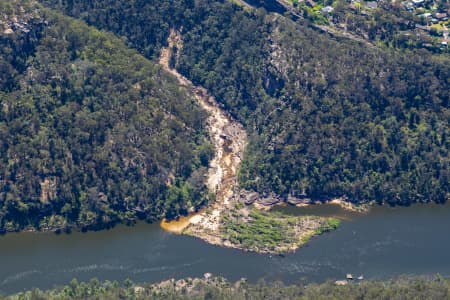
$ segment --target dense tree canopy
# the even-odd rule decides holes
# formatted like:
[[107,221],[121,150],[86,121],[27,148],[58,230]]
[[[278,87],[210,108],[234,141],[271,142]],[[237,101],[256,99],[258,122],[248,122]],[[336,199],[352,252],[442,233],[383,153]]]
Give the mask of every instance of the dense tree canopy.
[[206,113],[199,108],[190,94],[178,86],[177,81],[156,65],[123,45],[123,41],[109,34],[90,28],[83,23],[36,7],[31,6],[10,15],[1,23],[12,30],[2,30],[0,36],[0,165],[0,230],[16,230],[30,227],[39,228],[91,227],[140,218],[155,219],[165,215],[172,217],[204,204],[207,194],[203,175],[213,151],[208,141],[204,124]]
[[110,30],[127,38],[129,44],[150,57],[155,56],[172,26],[182,30],[184,44],[176,68],[195,83],[206,87],[235,116],[244,123],[251,136],[250,144],[241,171],[240,182],[243,187],[260,191],[274,191],[282,195],[303,192],[317,198],[345,196],[355,201],[373,201],[406,204],[418,201],[447,201],[450,192],[449,117],[449,59],[447,55],[439,55],[423,50],[397,52],[393,49],[372,46],[344,39],[337,40],[305,25],[259,10],[248,11],[227,2],[217,1],[96,1],[46,1],[51,4],[98,27]]

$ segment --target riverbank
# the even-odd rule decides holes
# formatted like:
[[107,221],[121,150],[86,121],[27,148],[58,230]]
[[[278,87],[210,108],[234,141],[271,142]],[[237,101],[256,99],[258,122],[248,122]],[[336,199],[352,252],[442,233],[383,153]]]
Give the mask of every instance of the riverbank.
[[284,198],[273,194],[262,197],[256,192],[248,192],[243,195],[247,194],[248,198],[244,199],[244,203],[251,204],[256,208],[260,210],[269,211],[275,207],[280,206],[287,206],[287,205],[299,207],[305,207],[325,205],[334,205],[338,206],[347,211],[358,213],[368,213],[370,209],[375,203],[370,203],[358,204],[347,201],[347,197],[333,198],[325,200],[314,200],[310,198],[303,197],[299,198],[288,196],[287,199],[281,199]]
[[[345,210],[352,212],[364,214],[369,213],[371,208],[374,204],[375,203],[372,203],[356,204],[348,201],[343,197],[339,198],[335,198],[328,201],[318,201],[314,203],[308,205],[320,205],[327,204],[336,205],[340,207]],[[302,207],[301,205],[298,207]]]
[[[340,219],[330,217],[308,216],[289,216],[281,213],[262,210],[246,207],[239,203],[235,208],[223,211],[221,215],[217,215],[217,210],[207,209],[201,214],[194,214],[190,216],[181,217],[177,220],[171,221],[163,220],[160,224],[161,228],[167,231],[178,234],[184,234],[199,238],[211,244],[229,248],[233,248],[253,252],[271,254],[283,254],[295,251],[306,243],[313,237],[329,231],[334,230],[340,225]],[[200,222],[208,222],[212,218],[217,225],[212,223],[205,225],[195,226]]]
[[171,279],[156,284],[135,284],[129,280],[121,284],[117,282],[100,282],[95,279],[85,283],[74,280],[67,286],[45,291],[37,290],[23,292],[7,297],[0,296],[2,300],[22,299],[26,300],[31,299],[228,299],[232,300],[247,299],[344,299],[346,300],[359,299],[447,299],[450,292],[450,279],[437,275],[417,277],[409,277],[405,276],[387,281],[379,281],[351,282],[344,286],[335,285],[332,281],[319,284],[300,284],[286,286],[281,283],[267,283],[249,284],[244,277],[236,282],[231,282],[221,277],[216,277],[209,273],[205,273],[203,278],[186,278],[177,280]]
[[[117,280],[121,282],[127,278],[137,282],[158,282],[174,277],[181,278],[202,276],[205,272],[222,275],[232,281],[245,277],[254,284],[262,277],[267,283],[279,280],[287,284],[296,284],[299,278],[304,278],[307,283],[314,283],[344,279],[347,272],[357,276],[363,274],[366,281],[375,278],[385,280],[403,273],[415,275],[439,273],[450,277],[449,263],[450,241],[446,238],[450,224],[450,205],[420,204],[407,207],[374,206],[369,214],[361,215],[345,211],[334,205],[311,206],[306,208],[287,206],[273,208],[287,215],[314,215],[342,219],[338,230],[313,238],[300,250],[281,256],[260,254],[222,247],[213,246],[197,238],[167,233],[156,223],[137,222],[135,226],[118,225],[114,229],[83,233],[74,230],[71,234],[35,233],[12,233],[0,237],[0,294],[9,294],[33,288],[47,289],[68,283],[74,278],[85,282],[95,277],[102,281]],[[432,251],[433,255],[423,255]]]
[[49,232],[57,234],[63,234],[61,233],[69,234],[72,232],[83,232],[94,231],[107,230],[111,229],[120,224],[123,224],[129,226],[133,225],[139,220],[135,219],[128,219],[122,220],[113,221],[106,223],[95,223],[97,222],[90,223],[86,223],[70,224],[70,223],[55,225],[47,225],[36,228],[36,227],[29,226],[19,229],[12,228],[8,228],[0,229],[0,235],[11,233],[45,233]]

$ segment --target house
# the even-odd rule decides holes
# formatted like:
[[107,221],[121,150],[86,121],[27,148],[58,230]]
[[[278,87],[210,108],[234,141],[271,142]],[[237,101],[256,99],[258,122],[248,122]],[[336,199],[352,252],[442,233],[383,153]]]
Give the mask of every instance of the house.
[[430,13],[423,13],[425,14],[421,14],[420,17],[422,18],[427,19],[431,18],[432,14]]
[[445,40],[446,39],[447,39],[449,35],[449,30],[448,29],[444,29],[442,32],[442,34]]
[[326,6],[322,8],[321,7],[320,12],[323,14],[329,14],[333,12],[334,10],[334,8],[330,6]]
[[408,2],[404,5],[405,7],[405,9],[409,11],[413,11],[414,9],[414,4],[412,2]]
[[317,4],[312,0],[306,0],[306,5],[310,6],[311,7],[315,7]]
[[427,26],[421,25],[420,24],[416,24],[415,26],[418,30],[419,29],[426,31],[428,31],[431,29]]
[[378,8],[378,3],[375,1],[370,1],[365,3],[367,8],[370,9],[374,9]]
[[438,12],[434,14],[435,18],[439,20],[440,21],[447,21],[448,19],[447,13],[443,12],[445,13],[442,13]]

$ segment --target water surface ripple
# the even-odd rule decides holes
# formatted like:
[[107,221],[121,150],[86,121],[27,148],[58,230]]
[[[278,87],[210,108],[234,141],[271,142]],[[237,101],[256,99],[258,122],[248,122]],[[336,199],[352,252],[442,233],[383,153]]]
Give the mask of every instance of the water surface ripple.
[[301,280],[321,282],[330,279],[342,279],[346,273],[363,274],[366,278],[385,279],[404,274],[428,274],[439,273],[450,276],[450,205],[417,205],[405,208],[375,207],[369,215],[356,216],[333,207],[316,207],[304,209],[278,208],[289,213],[298,214],[313,213],[338,216],[346,220],[338,230],[312,239],[308,245],[284,257],[255,254],[212,246],[198,239],[167,233],[160,229],[157,224],[139,224],[133,227],[120,226],[108,231],[56,235],[52,233],[30,233],[10,234],[0,237],[0,293],[10,293],[37,287],[44,289],[69,283],[73,278],[83,281],[96,277],[101,280],[122,280],[129,278],[136,282],[156,282],[164,279],[201,276],[207,271],[234,280],[245,277],[252,281],[262,278],[266,280],[281,280],[287,283],[295,283]]

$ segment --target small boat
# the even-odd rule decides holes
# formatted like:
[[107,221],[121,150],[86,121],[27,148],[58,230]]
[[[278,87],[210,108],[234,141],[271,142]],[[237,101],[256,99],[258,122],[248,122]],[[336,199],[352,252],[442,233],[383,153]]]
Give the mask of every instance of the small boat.
[[365,278],[363,277],[365,276],[361,275],[357,277],[358,280],[362,280]]
[[347,280],[353,280],[353,275],[351,274],[347,274],[346,277]]

